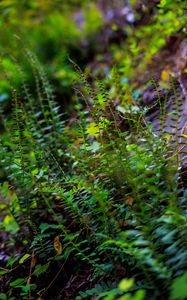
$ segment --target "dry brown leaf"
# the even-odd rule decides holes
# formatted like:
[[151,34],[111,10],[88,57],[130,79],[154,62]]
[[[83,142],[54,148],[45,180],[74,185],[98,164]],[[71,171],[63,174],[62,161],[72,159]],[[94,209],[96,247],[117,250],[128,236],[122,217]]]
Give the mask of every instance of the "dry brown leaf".
[[86,223],[90,221],[91,219],[91,217],[89,216],[85,216],[87,217],[80,218],[80,222],[82,223]]
[[54,248],[57,254],[60,255],[62,252],[62,245],[60,241],[60,235],[59,235],[55,237],[54,240]]
[[134,198],[130,196],[129,195],[125,201],[126,204],[132,206],[134,201]]

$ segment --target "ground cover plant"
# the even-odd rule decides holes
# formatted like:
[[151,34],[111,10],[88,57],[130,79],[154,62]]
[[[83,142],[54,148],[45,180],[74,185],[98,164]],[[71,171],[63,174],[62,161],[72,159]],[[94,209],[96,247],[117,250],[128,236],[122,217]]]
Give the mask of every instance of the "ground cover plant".
[[[121,28],[119,10],[121,2],[112,3],[96,1],[87,12],[86,0],[80,4],[86,19],[82,37],[96,53],[95,58],[88,63],[89,54],[80,59],[80,66],[71,54],[63,67],[55,63],[55,67],[65,71],[71,79],[67,85],[53,80],[54,86],[49,83],[47,73],[59,54],[57,50],[61,32],[58,24],[67,24],[70,17],[80,11],[79,1],[61,5],[58,1],[54,3],[4,1],[0,4],[10,25],[7,30],[11,33],[19,23],[18,5],[23,11],[23,30],[27,33],[34,19],[40,25],[31,33],[31,39],[39,48],[53,41],[48,59],[52,56],[52,61],[45,61],[47,53],[43,53],[43,59],[38,59],[37,47],[31,50],[20,36],[16,36],[16,54],[10,50],[10,45],[3,51],[1,62],[2,92],[0,115],[0,195],[1,199],[0,232],[0,300],[27,299],[101,299],[110,300],[115,299],[128,300],[159,299],[182,300],[187,298],[187,250],[186,131],[186,110],[187,95],[186,72],[187,63],[185,30],[186,12],[185,1],[168,1],[155,1],[151,4],[134,1],[125,4],[123,17],[126,16],[126,26]],[[80,34],[70,20],[69,32],[61,46],[62,52],[78,53],[80,45]],[[67,111],[60,100],[60,89],[65,85],[64,91],[70,102]],[[94,38],[102,39],[104,31],[104,36],[112,32],[100,49],[94,45]],[[118,18],[107,23],[103,20],[110,8]],[[167,48],[171,39],[176,40],[175,51]],[[39,36],[47,28],[46,39],[40,41]],[[147,73],[147,65],[156,78]],[[38,21],[37,10],[42,12]],[[168,55],[167,63],[161,62]],[[107,57],[112,58],[113,63],[108,62]],[[57,8],[63,9],[60,15]],[[173,63],[174,56],[177,60]]]

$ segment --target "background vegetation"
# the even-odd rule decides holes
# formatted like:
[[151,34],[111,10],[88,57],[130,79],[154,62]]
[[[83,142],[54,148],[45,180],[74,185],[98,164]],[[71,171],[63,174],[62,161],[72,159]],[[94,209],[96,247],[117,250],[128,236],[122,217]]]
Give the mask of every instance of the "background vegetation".
[[5,0],[0,2],[0,51],[1,55],[0,82],[0,230],[0,300],[27,299],[87,299],[124,300],[159,299],[182,300],[187,298],[187,266],[186,153],[187,57],[186,23],[187,19],[187,2],[178,0],[146,1],[97,1]]

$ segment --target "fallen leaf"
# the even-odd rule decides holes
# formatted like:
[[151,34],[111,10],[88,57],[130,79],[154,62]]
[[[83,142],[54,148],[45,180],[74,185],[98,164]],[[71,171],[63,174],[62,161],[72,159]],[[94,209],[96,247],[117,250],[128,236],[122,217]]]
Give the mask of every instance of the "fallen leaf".
[[59,235],[55,237],[54,240],[54,248],[57,254],[60,255],[62,252],[62,245],[60,241],[60,235]]
[[89,216],[85,216],[87,217],[80,218],[80,222],[82,223],[86,223],[90,221],[91,219],[91,217]]
[[170,70],[168,69],[164,69],[161,74],[161,79],[164,81],[169,81],[170,77]]
[[134,198],[130,196],[128,196],[125,202],[126,204],[132,206],[133,202],[134,202]]

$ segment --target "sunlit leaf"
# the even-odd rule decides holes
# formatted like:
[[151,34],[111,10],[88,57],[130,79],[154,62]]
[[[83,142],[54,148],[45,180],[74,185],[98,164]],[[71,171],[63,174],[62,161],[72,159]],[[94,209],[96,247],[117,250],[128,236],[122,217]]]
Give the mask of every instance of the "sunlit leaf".
[[134,284],[134,279],[132,278],[128,279],[125,279],[121,280],[121,281],[118,286],[120,290],[124,291],[128,291]]
[[170,77],[170,70],[168,70],[164,69],[161,74],[161,79],[164,81],[169,81]]
[[11,231],[9,232],[15,233],[19,230],[19,226],[12,215],[6,215],[3,221],[3,225],[4,225],[6,231]]
[[22,264],[30,257],[32,256],[30,254],[26,254],[19,260],[19,264]]
[[99,136],[101,128],[100,130],[99,126],[94,122],[90,123],[86,130],[87,134],[97,137]]

